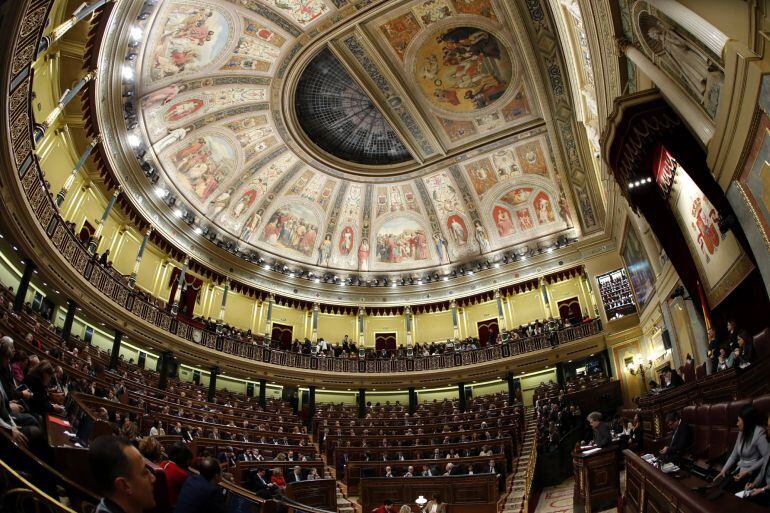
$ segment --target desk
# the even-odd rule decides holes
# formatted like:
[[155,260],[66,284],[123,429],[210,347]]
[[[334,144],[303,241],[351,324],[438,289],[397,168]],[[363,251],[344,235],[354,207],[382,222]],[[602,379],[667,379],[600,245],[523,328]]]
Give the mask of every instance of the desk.
[[51,415],[47,415],[45,425],[48,443],[54,454],[54,467],[64,476],[81,485],[88,490],[95,490],[96,486],[91,474],[88,459],[88,449],[82,446],[75,445],[64,431],[74,432],[74,429],[67,420]]
[[587,513],[606,508],[596,508],[600,504],[608,503],[615,505],[620,494],[619,473],[619,447],[612,445],[591,454],[573,451],[574,487],[573,496],[574,512]]
[[725,493],[713,501],[709,501],[691,489],[707,484],[702,480],[681,470],[675,475],[665,474],[642,459],[630,450],[623,451],[626,465],[626,486],[623,513],[659,512],[667,513],[765,513],[769,510],[747,500],[740,499],[729,493]]
[[390,498],[399,505],[404,504],[412,504],[417,497],[421,495],[429,499],[434,493],[438,493],[453,513],[496,513],[498,496],[497,487],[497,476],[490,474],[429,477],[397,478],[363,478],[360,482],[362,512],[367,513],[376,507],[382,504],[385,499]]

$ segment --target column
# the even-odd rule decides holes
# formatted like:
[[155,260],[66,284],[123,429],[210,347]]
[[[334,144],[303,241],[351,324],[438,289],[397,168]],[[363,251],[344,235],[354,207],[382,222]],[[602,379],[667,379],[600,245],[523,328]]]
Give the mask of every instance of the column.
[[210,369],[210,373],[207,398],[208,402],[213,402],[216,394],[216,384],[218,375],[220,372],[219,366],[212,366]]
[[113,370],[117,369],[119,358],[119,356],[123,334],[120,330],[116,330],[114,336],[112,348],[110,355],[109,369]]
[[259,405],[263,408],[267,407],[266,406],[266,379],[260,379],[259,382],[259,397],[258,395]]
[[506,376],[505,379],[507,383],[508,393],[508,401],[509,405],[515,404],[516,398],[516,388],[514,379],[513,374],[509,372]]
[[639,50],[629,42],[625,40],[619,40],[621,50],[626,57],[654,82],[662,94],[685,121],[698,139],[705,147],[714,135],[714,126],[712,122],[696,103],[674,81]]
[[91,15],[95,11],[102,6],[112,0],[96,0],[89,5],[84,5],[76,10],[71,17],[58,26],[53,29],[50,36],[46,37],[42,43],[38,51],[43,51],[66,34],[66,33],[80,21]]
[[68,305],[64,323],[61,336],[64,341],[69,341],[70,339],[72,326],[77,308],[76,302],[72,300],[68,300]]
[[98,134],[90,143],[86,148],[60,190],[57,194],[56,199],[56,206],[61,207],[78,173],[82,168],[95,147],[101,142],[101,134]]
[[164,390],[166,389],[168,377],[169,369],[169,365],[173,357],[173,353],[170,351],[162,351],[160,359],[160,367],[158,387],[159,389]]
[[186,274],[189,264],[189,257],[185,257],[185,259],[179,277],[176,291],[175,292],[172,304],[171,311],[172,315],[177,315],[179,308],[179,303],[181,296],[183,286],[184,288]]
[[497,304],[498,318],[498,322],[500,333],[503,329],[507,329],[504,312],[502,297],[499,289],[496,289],[494,295]]
[[564,366],[562,362],[557,362],[555,366],[556,367],[557,379],[558,384],[562,387],[564,386],[566,381],[564,371]]
[[319,303],[314,303],[313,306],[311,330],[312,328],[312,342],[317,342],[318,338],[318,319],[320,307]]
[[364,418],[366,414],[366,388],[360,388],[358,394],[358,418]]
[[312,428],[313,423],[313,419],[315,415],[315,400],[316,386],[312,385],[309,387],[308,398],[308,405],[307,424],[308,428]]
[[128,285],[132,290],[135,286],[138,273],[143,256],[145,250],[149,240],[149,238],[153,230],[151,225],[146,232],[144,237],[141,243],[138,251],[133,269],[128,281]]
[[465,412],[466,410],[466,403],[465,386],[463,382],[458,383],[459,404],[459,408],[461,412]]
[[609,354],[607,348],[600,353],[602,358],[602,362],[604,369],[605,375],[610,378],[612,378],[612,370],[610,364]]
[[358,343],[359,350],[365,347],[365,319],[366,311],[364,307],[359,307],[357,319]]
[[648,0],[648,3],[666,15],[695,37],[718,56],[722,56],[724,48],[729,38],[712,24],[676,0]]
[[39,142],[42,138],[47,130],[55,121],[67,105],[82,89],[88,82],[94,78],[96,74],[95,71],[90,71],[79,81],[72,88],[65,91],[57,105],[41,124],[36,126],[34,133],[35,143]]
[[28,259],[26,259],[26,264],[14,299],[13,310],[17,312],[21,311],[24,305],[26,296],[28,291],[31,278],[36,268],[34,263]]
[[407,347],[411,347],[413,345],[412,332],[412,315],[410,306],[406,305],[404,308],[405,319],[406,325],[406,337]]
[[450,305],[452,315],[453,329],[453,340],[459,340],[459,320],[458,309],[456,300],[452,299]]
[[275,300],[275,296],[271,293],[268,298],[268,302],[266,320],[265,331],[264,335],[266,339],[270,339],[272,334],[272,314],[273,304]]
[[551,316],[549,303],[549,299],[546,281],[541,277],[540,279],[541,299],[541,303],[543,310],[544,314],[544,318],[546,319]]
[[228,293],[229,286],[229,282],[226,282],[224,287],[222,300],[219,312],[216,323],[216,333],[222,333],[223,329],[223,322],[225,311]]
[[107,206],[100,220],[97,225],[96,231],[90,243],[88,249],[91,254],[95,253],[97,248],[98,242],[102,234],[105,222],[108,218],[113,207],[121,191],[121,186],[118,186],[115,190],[107,205]]
[[416,411],[417,403],[417,395],[416,391],[414,387],[408,387],[408,411],[411,416]]

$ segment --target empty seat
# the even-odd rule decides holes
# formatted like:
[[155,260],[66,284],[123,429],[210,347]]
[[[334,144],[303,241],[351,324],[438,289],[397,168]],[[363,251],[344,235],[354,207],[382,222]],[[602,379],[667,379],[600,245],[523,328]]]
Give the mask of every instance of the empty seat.
[[710,406],[709,411],[710,432],[709,436],[710,444],[708,452],[708,460],[714,460],[720,458],[729,450],[728,445],[730,424],[728,413],[728,403],[718,403]]
[[768,333],[768,328],[766,328],[754,336],[753,341],[757,355],[761,358],[767,357],[770,352],[770,333]]
[[146,460],[146,464],[153,474],[155,478],[155,481],[153,485],[153,492],[155,500],[155,507],[149,512],[156,513],[161,513],[171,511],[171,506],[168,491],[168,485],[166,479],[166,475],[163,469],[157,465]]
[[770,395],[765,395],[760,397],[753,400],[753,405],[762,415],[766,416],[770,414]]
[[710,421],[710,405],[701,405],[697,407],[686,407],[685,412],[689,408],[693,409],[694,421],[688,421],[691,425],[694,424],[693,429],[694,442],[691,451],[693,457],[697,459],[704,458],[708,459],[709,455],[711,426]]

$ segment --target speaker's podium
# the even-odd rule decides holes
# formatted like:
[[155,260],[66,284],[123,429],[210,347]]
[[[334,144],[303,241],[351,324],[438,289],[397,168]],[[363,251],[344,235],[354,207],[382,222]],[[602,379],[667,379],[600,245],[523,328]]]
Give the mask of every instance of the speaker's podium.
[[581,450],[579,443],[573,452],[574,487],[573,496],[573,512],[578,513],[590,513],[616,507],[618,498],[620,494],[619,469],[620,448],[615,445],[610,445],[604,448],[593,448]]

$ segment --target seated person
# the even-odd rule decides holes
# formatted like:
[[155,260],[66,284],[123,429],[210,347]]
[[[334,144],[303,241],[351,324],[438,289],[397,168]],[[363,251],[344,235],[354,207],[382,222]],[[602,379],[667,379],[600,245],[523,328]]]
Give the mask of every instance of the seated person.
[[[746,489],[750,491],[750,497],[752,501],[757,502],[766,507],[770,507],[770,452],[768,452],[763,461],[761,468],[754,481],[746,485]],[[770,416],[767,421],[766,432],[765,430],[766,437],[770,437]]]
[[217,485],[221,479],[221,468],[219,462],[211,457],[205,457],[198,467],[199,473],[190,476],[184,483],[175,509],[175,513],[227,513],[224,501],[224,497]]
[[739,433],[731,454],[724,466],[715,479],[729,477],[724,484],[725,489],[735,492],[744,489],[745,485],[753,481],[754,476],[760,469],[769,451],[765,428],[762,423],[758,412],[754,407],[749,405],[742,409],[738,416],[737,425]]
[[663,373],[664,377],[665,388],[674,388],[683,385],[684,381],[678,372],[674,372],[669,366]]
[[139,513],[155,508],[155,503],[153,485],[155,481],[155,477],[145,464],[144,459],[137,449],[125,439],[106,435],[98,438],[91,443],[88,457],[91,470],[96,486],[102,498],[96,509],[96,513]]
[[738,346],[736,350],[736,357],[733,365],[742,368],[751,364],[755,358],[755,351],[753,341],[751,337],[746,330],[741,330],[737,337]]
[[271,479],[271,483],[277,486],[280,490],[284,490],[286,488],[287,484],[283,475],[281,468],[277,467],[273,469]]
[[593,431],[593,443],[598,447],[603,448],[609,445],[612,440],[609,426],[604,422],[602,422],[602,415],[598,412],[591,412],[587,417],[588,422]]
[[667,413],[666,420],[667,425],[672,434],[671,440],[668,445],[661,450],[659,454],[664,456],[671,462],[676,463],[679,461],[684,451],[690,447],[692,443],[692,431],[690,426],[682,420],[680,413],[675,411]]

